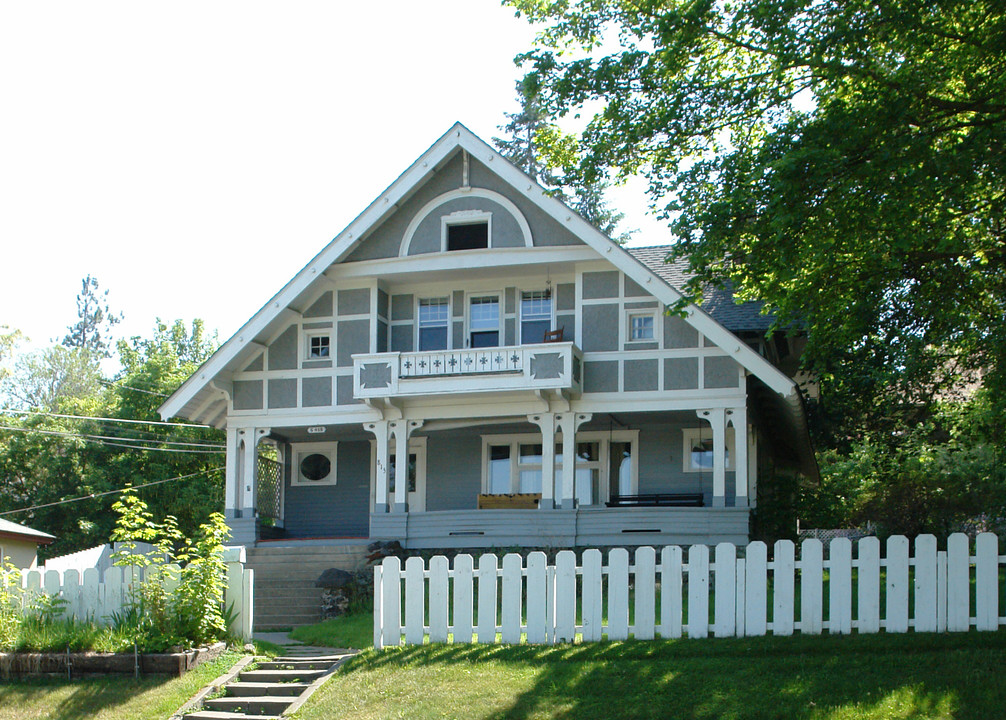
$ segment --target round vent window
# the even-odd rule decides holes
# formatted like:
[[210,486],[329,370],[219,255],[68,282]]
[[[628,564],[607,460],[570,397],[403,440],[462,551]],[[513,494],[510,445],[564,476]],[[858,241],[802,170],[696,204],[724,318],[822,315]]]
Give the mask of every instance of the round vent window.
[[327,456],[319,453],[313,453],[303,458],[300,464],[300,472],[304,479],[311,481],[321,481],[328,477],[331,471],[331,462]]

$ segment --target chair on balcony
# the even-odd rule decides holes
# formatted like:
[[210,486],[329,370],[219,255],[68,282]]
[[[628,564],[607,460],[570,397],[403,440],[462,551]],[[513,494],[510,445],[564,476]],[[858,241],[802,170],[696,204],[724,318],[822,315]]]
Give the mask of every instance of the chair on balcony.
[[544,343],[555,343],[564,341],[564,325],[555,330],[547,331],[544,333],[543,340]]

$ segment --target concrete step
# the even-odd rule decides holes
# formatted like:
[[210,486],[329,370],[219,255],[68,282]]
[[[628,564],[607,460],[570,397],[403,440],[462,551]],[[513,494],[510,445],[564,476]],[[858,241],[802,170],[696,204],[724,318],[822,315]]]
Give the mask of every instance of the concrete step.
[[244,697],[280,696],[297,697],[310,686],[306,683],[274,683],[252,682],[234,682],[224,687],[227,696]]
[[[301,648],[310,652],[310,660],[321,662],[326,662],[330,665],[335,663],[355,653],[343,651],[328,655],[320,655],[318,652],[319,648],[308,646],[289,646],[284,649],[291,651],[296,650]],[[281,662],[294,661],[299,662],[307,659],[303,656],[283,656],[273,658],[273,662]]]
[[280,720],[281,715],[254,715],[237,712],[206,710],[200,710],[184,716],[186,720]]
[[204,705],[207,709],[228,712],[237,712],[264,715],[282,715],[286,710],[297,699],[294,697],[272,696],[238,696],[214,698],[204,701]]
[[325,674],[328,670],[255,670],[242,672],[239,677],[241,681],[273,683],[294,682],[310,682]]
[[329,669],[335,661],[328,661],[311,658],[303,658],[301,659],[290,659],[282,661],[277,661],[261,662],[257,664],[257,669],[262,670],[322,670]]

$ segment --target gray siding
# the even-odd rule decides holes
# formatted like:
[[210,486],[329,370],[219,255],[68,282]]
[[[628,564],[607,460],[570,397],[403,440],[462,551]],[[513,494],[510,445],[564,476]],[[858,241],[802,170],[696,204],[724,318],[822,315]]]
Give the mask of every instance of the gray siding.
[[333,315],[333,293],[330,291],[326,291],[303,313],[303,317],[307,318],[318,317],[329,317]]
[[414,296],[411,294],[403,294],[392,296],[391,312],[392,314],[390,319],[393,321],[406,320],[412,320],[414,313]]
[[318,378],[304,378],[302,381],[302,407],[323,407],[332,405],[332,377],[320,377]]
[[269,370],[275,370],[296,369],[297,365],[298,329],[296,325],[291,325],[269,346]]
[[704,361],[704,388],[734,388],[739,386],[739,365],[731,357],[706,357]]
[[268,382],[268,405],[270,409],[279,408],[292,408],[297,406],[297,379],[270,379]]
[[614,304],[606,304],[602,305],[590,305],[584,306],[582,312],[585,331],[582,340],[582,348],[583,352],[608,351],[618,350],[619,323],[620,317],[619,306]]
[[641,360],[625,360],[625,367],[624,390],[628,392],[647,391],[658,391],[658,359],[643,359]]
[[337,355],[337,366],[342,367],[352,366],[352,355],[358,353],[365,353],[370,351],[370,323],[366,320],[353,320],[351,321],[339,321],[338,326]]
[[234,381],[233,386],[233,402],[235,410],[241,410],[262,409],[263,405],[263,381],[259,380],[253,381]]
[[413,325],[393,325],[391,328],[391,352],[411,352],[413,349]]
[[368,289],[354,289],[350,290],[338,290],[338,314],[342,316],[360,314],[365,314],[370,312],[370,299],[371,291]]
[[585,393],[596,392],[618,392],[618,385],[619,363],[615,361],[584,362],[584,381],[583,385]]
[[586,272],[582,274],[583,299],[619,298],[619,282],[620,272],[614,271]]
[[[354,537],[367,537],[369,533],[369,484],[370,444],[366,441],[338,443],[336,466],[337,484],[312,487],[293,486],[287,477],[284,522],[287,536],[296,538],[345,536]],[[290,446],[295,453],[297,445]]]
[[336,379],[336,401],[338,405],[358,404],[360,402],[354,398],[353,385],[353,376],[338,376]]
[[664,317],[664,348],[694,348],[698,347],[698,331],[686,322],[683,318],[668,315]]
[[685,390],[698,388],[698,357],[687,357],[685,358],[668,358],[664,360],[665,370],[664,380],[665,390]]
[[428,511],[464,509],[476,509],[477,497],[481,490],[482,447],[480,434],[451,435],[433,434],[427,439],[427,488],[426,507]]

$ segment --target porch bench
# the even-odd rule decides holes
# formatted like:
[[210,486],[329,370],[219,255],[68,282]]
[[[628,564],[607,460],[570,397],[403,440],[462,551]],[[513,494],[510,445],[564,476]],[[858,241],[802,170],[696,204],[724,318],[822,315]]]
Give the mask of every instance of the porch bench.
[[606,503],[606,507],[704,507],[703,493],[645,493],[630,495],[612,495],[610,500]]
[[541,498],[541,493],[519,493],[515,494],[480,494],[478,497],[478,509],[534,509],[538,508]]

